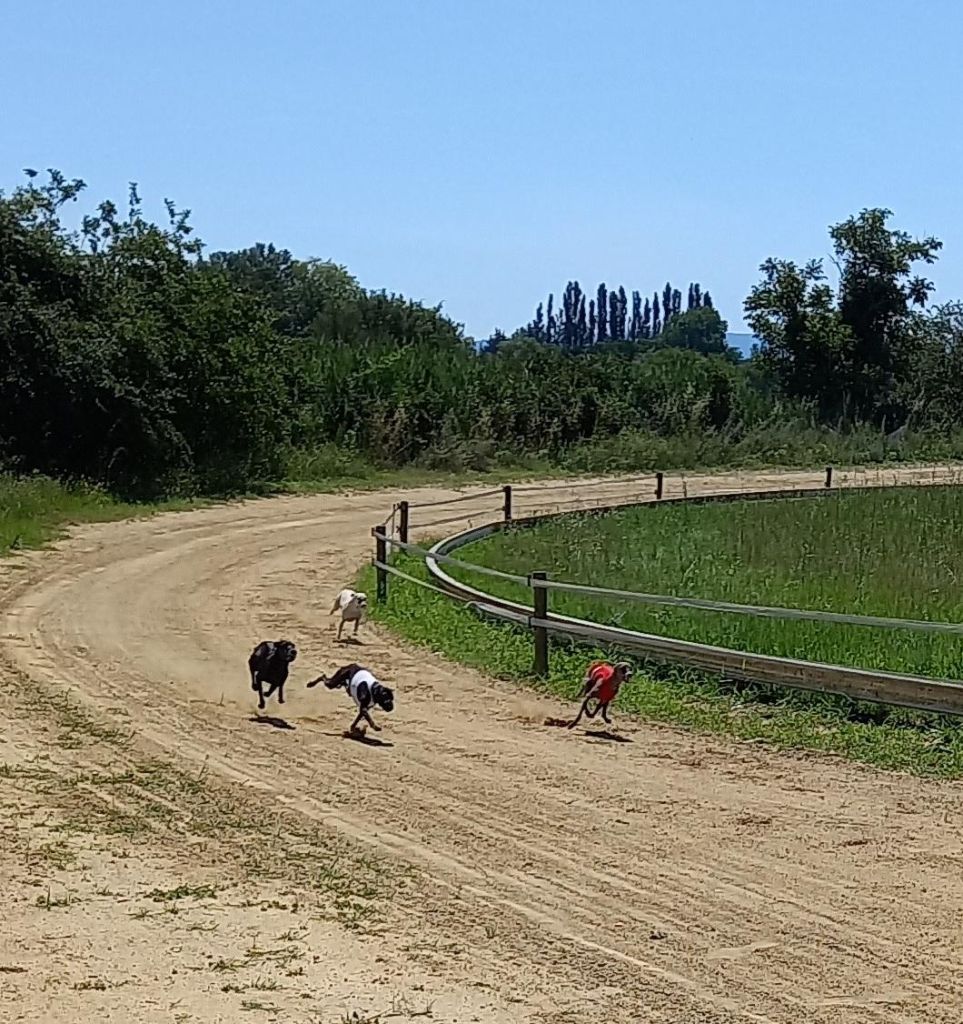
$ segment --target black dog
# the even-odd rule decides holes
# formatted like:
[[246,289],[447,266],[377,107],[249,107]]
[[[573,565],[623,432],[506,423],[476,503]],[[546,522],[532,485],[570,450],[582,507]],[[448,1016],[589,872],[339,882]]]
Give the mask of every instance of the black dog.
[[[265,709],[265,698],[272,696],[277,690],[279,703],[284,704],[284,686],[289,674],[289,666],[297,658],[297,650],[295,644],[287,640],[281,640],[274,642],[265,641],[258,644],[248,659],[252,690],[258,693],[260,710]],[[269,687],[266,693],[262,690],[262,683],[268,683]]]
[[354,662],[338,669],[332,677],[320,676],[307,684],[310,689],[322,681],[329,690],[344,688],[358,708],[358,713],[350,728],[350,732],[356,732],[363,719],[376,731],[380,731],[380,727],[372,719],[369,712],[372,707],[376,706],[389,713],[393,711],[394,703],[394,695],[391,689],[378,681],[370,671]]

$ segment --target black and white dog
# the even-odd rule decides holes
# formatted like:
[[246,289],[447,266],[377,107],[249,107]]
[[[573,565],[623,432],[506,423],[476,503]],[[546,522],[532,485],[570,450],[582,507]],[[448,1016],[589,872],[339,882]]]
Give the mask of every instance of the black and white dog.
[[[279,703],[284,704],[284,686],[288,678],[290,665],[297,657],[297,650],[295,644],[283,639],[274,642],[266,641],[259,643],[249,657],[248,662],[251,678],[252,690],[258,694],[260,711],[265,708],[265,698],[272,696],[277,690]],[[262,688],[263,682],[270,685],[265,693]]]
[[379,732],[381,727],[376,724],[369,713],[372,707],[376,706],[389,713],[393,711],[394,703],[394,695],[391,689],[377,680],[371,672],[356,663],[351,663],[340,668],[329,678],[322,675],[307,684],[310,689],[322,681],[330,691],[343,687],[358,707],[358,713],[350,728],[351,733],[357,732],[363,719],[375,730]]

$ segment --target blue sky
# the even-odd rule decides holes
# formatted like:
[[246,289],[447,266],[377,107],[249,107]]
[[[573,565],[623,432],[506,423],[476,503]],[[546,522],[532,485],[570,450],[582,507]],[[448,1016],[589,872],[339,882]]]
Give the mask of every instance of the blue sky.
[[647,290],[701,280],[735,331],[742,330],[741,305],[762,260],[773,254],[801,260],[828,253],[826,226],[866,206],[890,206],[900,227],[945,240],[943,258],[933,273],[943,299],[963,295],[963,133],[961,129],[963,5],[944,0],[915,5],[889,0],[675,0],[661,3],[572,0],[367,0],[363,2],[215,0],[141,5],[91,1],[7,5],[0,73],[0,189],[19,183],[21,167],[55,167],[89,182],[88,201],[125,196],[128,180],[138,181],[150,211],[160,213],[163,196],[192,209],[198,233],[214,249],[265,242],[346,264],[368,287],[383,287],[443,305],[477,337],[525,323],[539,300],[574,277],[592,289],[599,281]]

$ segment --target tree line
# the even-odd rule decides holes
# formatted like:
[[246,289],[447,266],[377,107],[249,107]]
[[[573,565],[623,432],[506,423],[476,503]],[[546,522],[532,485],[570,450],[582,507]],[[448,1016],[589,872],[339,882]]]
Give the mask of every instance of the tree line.
[[396,294],[364,288],[345,268],[327,261],[301,260],[270,244],[209,254],[193,234],[189,213],[169,203],[163,224],[146,218],[135,186],[123,207],[105,200],[72,229],[65,210],[81,200],[85,184],[54,171],[44,177],[30,171],[26,183],[0,195],[0,468],[97,482],[126,497],[236,492],[299,476],[322,476],[368,465],[476,469],[527,459],[599,469],[668,465],[666,460],[790,457],[772,439],[826,436],[866,423],[876,430],[905,425],[949,429],[958,422],[961,312],[956,306],[930,307],[931,284],[913,274],[913,265],[934,260],[940,243],[889,230],[887,211],[866,211],[833,230],[840,284],[831,288],[819,265],[769,260],[746,303],[747,318],[762,342],[758,355],[744,362],[725,345],[727,325],[700,284],[691,284],[685,297],[670,285],[650,298],[602,285],[590,296],[573,280],[509,337],[499,331],[479,347],[443,311]]
[[[682,293],[667,282],[660,298],[659,291],[643,301],[640,291],[631,291],[631,308],[624,285],[610,290],[604,282],[599,284],[594,297],[588,298],[578,281],[569,281],[564,290],[559,308],[555,308],[554,295],[550,294],[545,305],[539,304],[533,319],[524,329],[524,333],[536,341],[571,349],[622,341],[638,342],[658,339],[671,319],[682,314]],[[697,283],[689,283],[686,312],[712,307],[712,296]]]

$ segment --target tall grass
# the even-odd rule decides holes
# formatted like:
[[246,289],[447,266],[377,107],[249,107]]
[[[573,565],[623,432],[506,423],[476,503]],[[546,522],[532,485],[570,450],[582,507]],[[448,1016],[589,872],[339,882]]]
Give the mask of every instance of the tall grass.
[[[543,568],[555,579],[617,589],[749,604],[951,622],[963,622],[963,487],[901,488],[865,492],[839,491],[821,498],[638,507],[600,516],[574,515],[501,534],[463,548],[463,559],[516,574]],[[871,668],[963,679],[963,637],[900,630],[757,618],[733,614],[658,607],[586,595],[551,592],[552,610],[612,625],[757,652]],[[527,602],[528,590],[492,579],[484,587],[500,595]]]
[[783,410],[754,425],[734,424],[713,431],[697,427],[667,434],[643,429],[629,429],[613,436],[598,436],[574,444],[558,455],[557,462],[561,468],[582,472],[626,472],[737,468],[796,467],[805,468],[827,465],[863,466],[908,463],[949,462],[963,459],[963,432],[909,433],[897,439],[875,427],[862,425],[838,431]]

